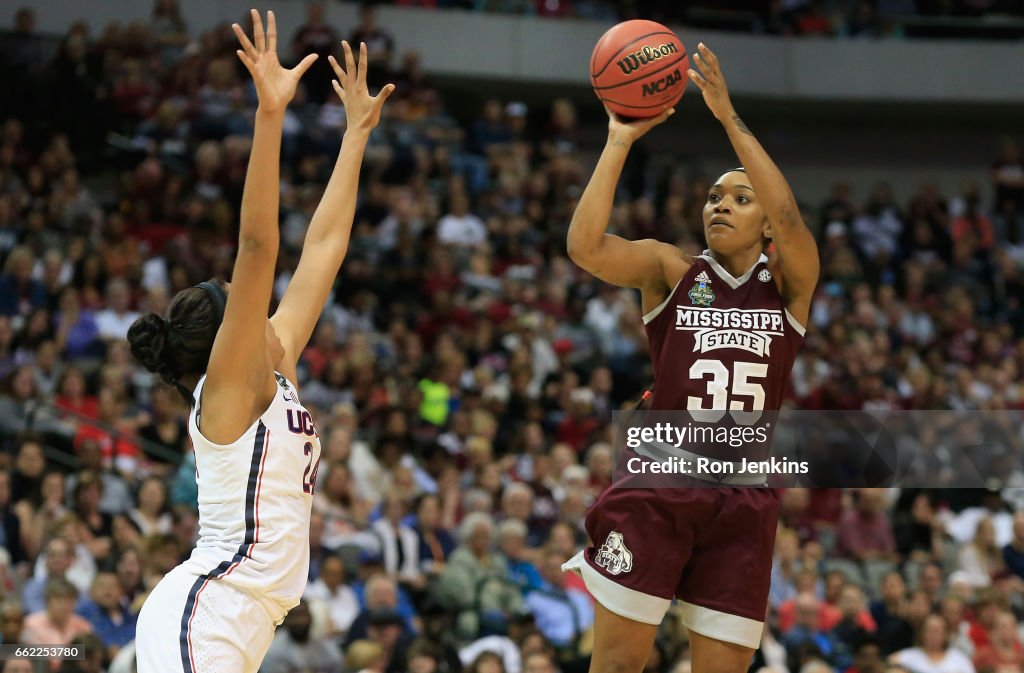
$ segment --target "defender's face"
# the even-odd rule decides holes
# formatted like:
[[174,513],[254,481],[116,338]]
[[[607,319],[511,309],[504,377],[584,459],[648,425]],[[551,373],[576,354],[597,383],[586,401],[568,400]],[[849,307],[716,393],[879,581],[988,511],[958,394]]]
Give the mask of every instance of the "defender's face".
[[703,222],[706,240],[709,248],[714,251],[728,254],[760,244],[762,237],[768,234],[768,227],[763,210],[745,173],[737,171],[731,171],[722,175],[709,190],[708,198],[703,210]]

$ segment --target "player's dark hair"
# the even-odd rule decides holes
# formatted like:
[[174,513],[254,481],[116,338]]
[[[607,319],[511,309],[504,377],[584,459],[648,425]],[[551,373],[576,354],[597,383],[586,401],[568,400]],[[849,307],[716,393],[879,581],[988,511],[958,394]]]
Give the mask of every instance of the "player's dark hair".
[[205,282],[177,293],[169,305],[166,318],[153,313],[141,317],[132,324],[127,335],[133,356],[149,371],[159,375],[164,382],[174,386],[191,406],[194,402],[191,391],[180,383],[181,378],[188,375],[202,374],[207,369],[214,340],[223,318],[226,297],[222,283],[215,280]]

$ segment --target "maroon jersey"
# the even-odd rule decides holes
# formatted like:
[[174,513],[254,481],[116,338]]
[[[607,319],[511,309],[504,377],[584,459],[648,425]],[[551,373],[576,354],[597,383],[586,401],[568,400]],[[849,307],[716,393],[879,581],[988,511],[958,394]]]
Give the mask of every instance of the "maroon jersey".
[[[696,421],[720,425],[740,423],[754,424],[763,412],[775,412],[780,408],[796,354],[802,345],[805,330],[788,312],[767,265],[767,257],[762,255],[756,264],[738,279],[734,277],[705,251],[698,257],[663,303],[644,316],[655,376],[655,386],[651,403],[651,410],[687,410]],[[736,461],[741,457],[758,460],[765,458],[719,447],[715,445],[684,447],[696,454]]]

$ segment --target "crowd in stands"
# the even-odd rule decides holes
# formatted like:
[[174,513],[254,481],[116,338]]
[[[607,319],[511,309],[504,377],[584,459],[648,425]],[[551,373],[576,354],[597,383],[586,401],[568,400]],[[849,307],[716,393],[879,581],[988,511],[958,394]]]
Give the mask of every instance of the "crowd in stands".
[[[583,514],[613,475],[610,413],[634,402],[652,379],[636,293],[600,284],[566,259],[565,230],[589,171],[573,104],[559,99],[540,117],[517,101],[488,100],[473,123],[459,124],[412,54],[396,64],[393,41],[371,12],[346,34],[325,23],[315,4],[292,38],[293,54],[334,50],[341,35],[370,44],[374,77],[398,83],[367,152],[350,249],[320,324],[300,363],[301,399],[314,415],[323,445],[310,534],[312,562],[306,595],[280,628],[261,671],[372,671],[379,673],[572,673],[586,668],[594,603],[579,578],[558,568],[585,543]],[[190,41],[174,0],[159,0],[151,23],[98,27],[75,22],[50,60],[33,32],[31,11],[18,12],[19,31],[0,43],[1,73],[19,92],[0,104],[0,642],[81,644],[87,656],[60,671],[131,671],[135,616],[149,589],[189,552],[197,536],[195,468],[186,430],[187,407],[176,391],[156,384],[131,358],[124,336],[136,316],[163,311],[176,291],[231,270],[255,98],[226,25]],[[1007,139],[993,165],[959,195],[929,187],[899,196],[882,184],[865,198],[839,183],[826,203],[804,208],[822,253],[822,276],[788,403],[802,409],[1020,410],[1024,339],[1024,162],[1016,142]],[[1024,510],[1018,492],[1021,466],[1010,464],[995,490],[791,489],[784,491],[766,632],[751,671],[802,673],[1009,673],[1024,664],[1019,618],[1024,617]],[[307,76],[284,124],[278,297],[286,286],[340,144],[346,118],[322,69]],[[629,165],[610,227],[627,238],[659,238],[701,252],[701,211],[711,176],[648,170],[642,162]],[[662,626],[647,672],[688,672],[688,644],[675,607]]]

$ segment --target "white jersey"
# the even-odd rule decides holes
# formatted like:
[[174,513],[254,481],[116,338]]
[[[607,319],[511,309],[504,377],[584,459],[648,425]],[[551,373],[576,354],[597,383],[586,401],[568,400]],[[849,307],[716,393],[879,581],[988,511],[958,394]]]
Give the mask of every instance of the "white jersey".
[[198,382],[188,428],[195,452],[199,507],[200,540],[183,567],[196,575],[230,583],[260,598],[279,622],[299,601],[307,581],[309,558],[309,528],[314,486],[321,453],[319,436],[306,409],[301,405],[294,385],[276,372],[277,390],[268,408],[239,439],[229,445],[217,445],[203,436],[196,425],[202,413],[199,402],[206,376]]

